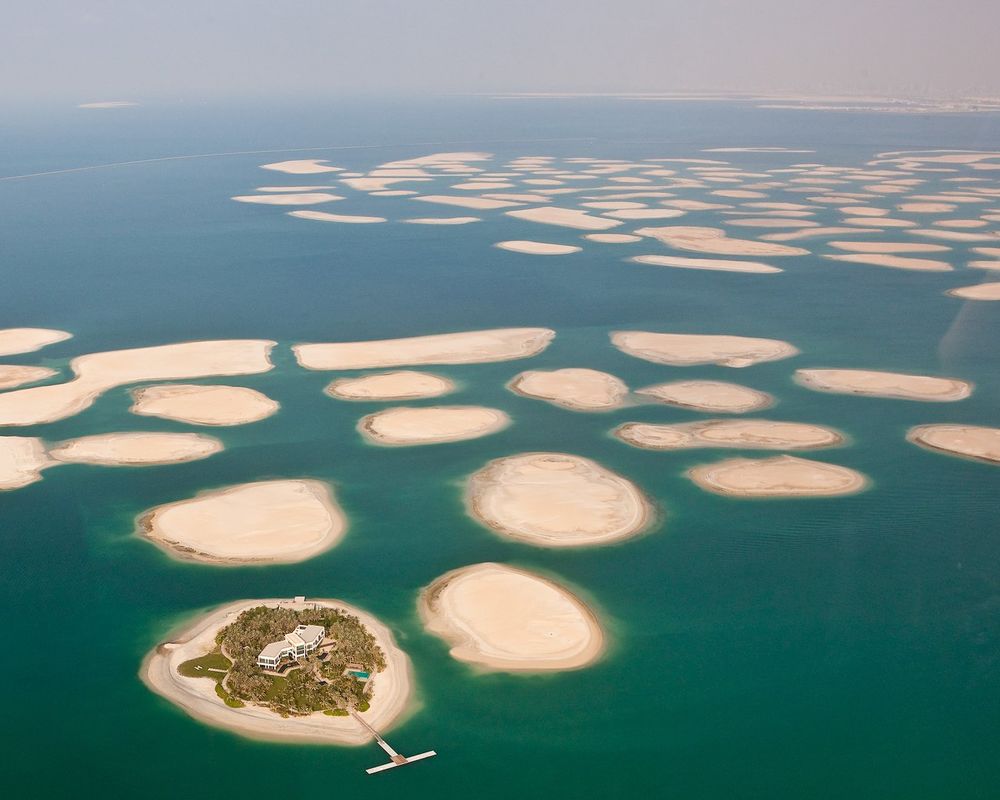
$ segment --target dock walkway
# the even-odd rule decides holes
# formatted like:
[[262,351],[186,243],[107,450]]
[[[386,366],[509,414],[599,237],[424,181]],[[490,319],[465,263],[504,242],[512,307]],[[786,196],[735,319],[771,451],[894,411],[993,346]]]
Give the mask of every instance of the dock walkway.
[[375,729],[354,710],[350,710],[351,716],[372,734],[378,745],[386,752],[390,759],[388,763],[375,767],[366,770],[367,774],[372,774],[435,756],[436,751],[428,751],[414,756],[406,757],[396,752]]

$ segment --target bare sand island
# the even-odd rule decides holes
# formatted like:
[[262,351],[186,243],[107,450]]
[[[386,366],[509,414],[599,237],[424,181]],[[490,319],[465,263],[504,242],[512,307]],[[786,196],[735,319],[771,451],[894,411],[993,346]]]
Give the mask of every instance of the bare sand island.
[[427,631],[446,640],[451,646],[450,655],[456,659],[501,671],[540,671],[577,669],[594,662],[604,650],[604,635],[596,616],[582,601],[563,587],[537,575],[495,563],[482,563],[447,572],[421,592],[418,608]]
[[223,443],[216,438],[194,433],[152,432],[126,432],[87,436],[63,441],[49,450],[50,457],[60,462],[109,466],[141,466],[182,463],[206,458],[223,450]]
[[689,269],[750,273],[778,273],[784,270],[761,262],[715,259],[692,258],[657,255],[640,255],[629,259],[635,263]]
[[389,367],[409,365],[485,363],[518,359],[533,356],[544,350],[556,334],[553,330],[545,328],[504,328],[383,340],[337,343],[296,344],[292,348],[300,366],[315,370],[341,370]]
[[740,368],[763,362],[784,359],[798,354],[799,350],[789,343],[780,340],[735,336],[655,333],[635,331],[618,331],[611,334],[612,344],[625,353],[655,363],[677,366],[708,364]]
[[467,507],[474,518],[501,534],[536,545],[552,547],[588,546],[606,544],[636,535],[649,527],[654,515],[653,506],[632,482],[586,458],[562,453],[533,452],[496,459],[468,478],[466,494]]
[[286,193],[234,196],[230,198],[238,202],[255,204],[276,205],[309,205],[329,202],[345,199],[341,196],[322,192],[306,192],[302,193]]
[[25,384],[37,382],[49,378],[56,374],[55,370],[46,367],[13,365],[0,365],[0,390],[12,389]]
[[930,271],[935,272],[952,271],[953,267],[946,262],[937,260],[912,258],[885,254],[867,253],[854,253],[842,255],[823,255],[825,259],[843,262],[856,263],[915,271]]
[[576,368],[566,368],[552,371],[525,371],[514,378],[507,386],[514,392],[527,397],[541,399],[572,410],[583,411],[605,411],[621,407],[629,389],[624,382],[610,374],[590,369]]
[[956,288],[946,292],[947,295],[968,300],[989,301],[1000,301],[1000,282],[988,282],[972,286]]
[[255,390],[245,387],[214,385],[169,384],[154,386],[133,390],[132,395],[134,402],[130,410],[134,414],[174,420],[199,425],[222,426],[244,424],[259,421],[276,413],[280,407],[278,402]]
[[225,375],[255,374],[271,370],[269,352],[276,342],[264,340],[219,340],[176,344],[90,354],[74,358],[70,365],[75,377],[68,382],[21,389],[0,395],[0,425],[33,425],[64,419],[87,408],[103,393],[115,387],[134,383]]
[[310,558],[334,546],[342,538],[347,526],[346,519],[327,484],[313,480],[273,480],[242,484],[202,493],[194,498],[159,506],[141,515],[137,523],[140,534],[176,558],[225,565],[240,565],[252,563],[292,563]]
[[45,447],[41,439],[33,437],[0,436],[0,491],[19,489],[41,479],[41,471],[55,463],[48,458]]
[[508,208],[520,205],[523,203],[506,200],[499,200],[479,197],[439,195],[427,195],[412,197],[413,200],[480,210]]
[[287,212],[289,216],[304,219],[316,221],[339,223],[356,224],[364,224],[383,223],[387,221],[386,218],[375,216],[336,214],[326,212],[305,210]]
[[843,369],[800,369],[795,372],[795,381],[808,388],[831,393],[852,394],[875,397],[936,402],[950,402],[962,400],[972,393],[972,383],[956,379],[878,371]]
[[846,467],[785,455],[762,459],[736,458],[694,467],[688,471],[688,476],[700,487],[717,494],[748,498],[826,496],[840,496],[861,492],[869,482],[863,474]]
[[431,225],[458,225],[471,223],[481,221],[481,217],[465,216],[457,217],[444,217],[412,218],[402,221],[410,224]]
[[623,244],[641,241],[642,237],[628,234],[602,234],[599,233],[595,234],[585,234],[584,238],[590,241],[609,244]]
[[721,255],[776,256],[806,255],[809,251],[799,248],[754,240],[746,240],[729,238],[723,229],[704,227],[669,226],[654,228],[642,228],[634,232],[638,235],[654,238],[675,249]]
[[510,417],[504,412],[497,409],[478,406],[438,406],[434,407],[401,407],[384,410],[364,417],[358,424],[358,429],[367,440],[375,444],[399,446],[445,443],[477,438],[495,433],[511,424]]
[[509,216],[538,223],[588,230],[605,230],[622,225],[622,221],[591,215],[584,210],[561,208],[552,205],[504,212]]
[[774,398],[765,392],[731,383],[711,381],[680,381],[650,386],[637,390],[637,394],[651,397],[668,404],[703,411],[719,413],[745,413],[769,407],[774,404]]
[[340,168],[328,165],[325,159],[305,159],[301,160],[291,160],[260,165],[260,168],[270,170],[277,171],[289,174],[317,174],[344,171]]
[[1000,428],[955,424],[933,424],[913,427],[907,433],[908,440],[926,448],[946,453],[970,458],[995,464],[1000,464]]
[[751,419],[747,420],[711,420],[687,423],[670,424],[626,423],[612,431],[616,437],[636,447],[657,450],[673,450],[711,447],[757,449],[814,449],[834,446],[844,441],[843,435],[833,429],[812,424]]
[[58,330],[38,328],[9,328],[0,330],[0,356],[12,355],[36,351],[48,345],[63,341],[72,337],[70,333]]
[[427,373],[412,371],[397,371],[353,378],[335,379],[323,390],[330,396],[338,399],[356,401],[379,401],[417,399],[436,397],[444,395],[454,391],[456,387],[454,382],[447,378]]
[[520,253],[539,255],[562,255],[580,252],[582,248],[575,246],[524,240],[513,240],[495,243],[496,247],[502,249]]
[[830,247],[842,250],[863,253],[901,253],[924,252],[943,252],[952,250],[949,246],[929,243],[913,242],[908,243],[894,242],[876,242],[866,241],[862,242],[840,241],[831,241],[827,243]]
[[169,700],[198,721],[252,738],[268,740],[360,745],[372,740],[371,733],[351,716],[329,716],[319,712],[304,716],[282,717],[268,708],[252,705],[236,708],[228,707],[215,691],[215,682],[202,677],[190,678],[181,675],[177,668],[183,663],[209,653],[216,649],[216,636],[221,629],[233,622],[245,610],[263,605],[300,610],[310,609],[315,605],[337,609],[357,617],[376,640],[386,657],[387,667],[374,675],[375,688],[369,709],[360,715],[374,728],[384,732],[406,712],[412,693],[412,677],[409,659],[396,643],[389,629],[369,613],[335,599],[310,599],[303,603],[274,599],[242,600],[217,608],[193,621],[187,628],[173,634],[170,641],[158,645],[143,661],[140,676],[149,689]]

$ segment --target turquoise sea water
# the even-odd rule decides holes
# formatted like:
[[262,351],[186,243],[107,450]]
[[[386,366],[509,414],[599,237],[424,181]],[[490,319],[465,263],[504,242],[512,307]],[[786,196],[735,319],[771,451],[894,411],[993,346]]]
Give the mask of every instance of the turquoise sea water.
[[[518,155],[723,158],[753,172],[803,161],[856,166],[885,150],[928,148],[998,149],[1000,115],[910,116],[769,111],[728,104],[455,100],[156,104],[110,112],[21,108],[0,129],[0,176],[176,155],[326,146],[350,149],[184,159],[0,181],[0,325],[69,329],[74,339],[3,362],[65,367],[79,353],[196,339],[254,337],[278,339],[273,372],[224,382],[255,387],[282,403],[281,413],[257,424],[215,430],[228,449],[206,461],[142,470],[63,466],[27,488],[0,495],[0,630],[19,658],[5,669],[0,790],[28,797],[204,797],[285,792],[290,775],[319,775],[315,791],[380,797],[423,797],[992,798],[1000,794],[1000,526],[997,511],[1000,469],[915,448],[903,439],[908,426],[932,421],[1000,425],[1000,304],[964,303],[940,293],[984,279],[961,242],[945,255],[957,272],[923,274],[830,262],[814,255],[782,259],[783,275],[759,276],[657,268],[626,263],[626,255],[668,251],[650,240],[548,259],[496,250],[493,242],[522,238],[575,244],[579,233],[484,213],[484,222],[458,227],[314,224],[228,199],[260,185],[326,183],[257,169],[266,161],[316,157],[353,170],[442,150],[487,150],[502,162]],[[207,608],[236,598],[301,595],[343,598],[385,620],[414,662],[420,708],[387,737],[401,753],[437,749],[439,758],[370,778],[362,770],[382,761],[380,750],[254,742],[195,722],[144,687],[136,674],[143,655],[174,627]],[[682,377],[730,380],[772,392],[780,404],[758,416],[829,424],[850,434],[850,445],[814,456],[861,470],[873,479],[871,491],[841,499],[756,502],[708,495],[685,479],[684,470],[734,451],[645,452],[613,440],[607,431],[625,420],[686,421],[701,416],[662,405],[583,415],[513,395],[503,385],[522,369],[569,366],[607,370],[635,387]],[[353,426],[376,405],[335,402],[320,391],[333,374],[300,370],[288,350],[293,342],[381,338],[511,325],[549,326],[558,332],[552,346],[531,361],[432,368],[461,384],[449,401],[502,407],[515,423],[497,435],[458,444],[394,449],[365,446]],[[450,659],[445,644],[423,632],[414,609],[418,590],[447,570],[490,559],[555,576],[595,605],[613,640],[606,658],[590,669],[550,676],[486,675]],[[464,515],[460,481],[488,459],[528,450],[557,450],[591,457],[637,482],[658,503],[663,521],[647,535],[613,547],[554,552],[498,538]],[[340,546],[298,565],[225,569],[175,562],[131,534],[138,512],[213,487],[272,476],[331,480],[352,524]],[[790,340],[802,355],[745,369],[662,367],[620,354],[607,339],[617,328],[762,336]],[[821,395],[792,383],[793,369],[813,366],[877,368],[959,376],[977,383],[972,398],[952,405]],[[187,430],[182,424],[130,415],[124,387],[67,421],[3,433],[60,438],[117,430]],[[401,218],[466,213],[398,198],[354,197],[327,210]],[[816,149],[816,155],[700,152],[707,147],[758,145]],[[25,644],[55,624],[59,635],[41,654]],[[680,224],[719,224],[713,212],[698,212]]]

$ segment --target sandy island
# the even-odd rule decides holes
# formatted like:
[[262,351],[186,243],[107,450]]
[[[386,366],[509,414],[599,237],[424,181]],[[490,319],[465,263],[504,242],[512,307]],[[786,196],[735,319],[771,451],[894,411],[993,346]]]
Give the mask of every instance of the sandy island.
[[712,464],[697,466],[688,471],[688,475],[699,487],[718,494],[740,497],[782,497],[837,496],[858,493],[869,483],[863,474],[845,467],[786,455],[763,459],[734,458]]
[[185,343],[90,354],[73,359],[70,365],[75,377],[68,382],[21,389],[0,395],[0,425],[29,425],[46,423],[66,418],[87,408],[102,394],[112,388],[127,384],[152,381],[186,379],[219,375],[236,375],[261,373],[272,369],[268,354],[276,342],[263,340],[220,340]]
[[110,466],[140,466],[182,463],[206,458],[223,450],[223,443],[216,438],[194,433],[148,432],[124,432],[86,436],[64,441],[49,450],[49,456],[60,462]]
[[296,344],[292,349],[300,365],[308,369],[325,370],[363,369],[409,365],[483,363],[518,359],[533,356],[544,350],[556,334],[553,330],[545,328],[505,328],[382,340],[336,343]]
[[554,547],[602,545],[633,536],[648,528],[654,516],[653,506],[632,482],[586,458],[562,453],[533,452],[501,458],[490,462],[467,480],[466,505],[473,517],[497,532],[536,545]]
[[631,258],[633,262],[651,265],[691,269],[734,272],[751,273],[778,273],[784,271],[780,268],[759,262],[716,259],[691,258],[659,255],[641,255]]
[[947,295],[968,300],[991,301],[1000,301],[1000,282],[988,282],[972,286],[956,288],[946,291]]
[[141,515],[137,523],[140,534],[176,558],[225,565],[239,565],[251,563],[292,563],[310,558],[334,546],[345,533],[347,522],[328,485],[319,481],[299,479],[295,480],[273,480],[242,484],[202,493],[193,498],[159,506]]
[[717,228],[701,227],[668,226],[655,228],[642,228],[634,232],[638,235],[654,238],[675,249],[719,255],[780,256],[807,255],[809,251],[799,248],[754,240],[735,239],[728,237],[725,231]]
[[676,366],[708,364],[740,368],[763,362],[784,359],[798,354],[799,350],[789,343],[779,340],[723,335],[670,334],[633,331],[620,331],[611,333],[611,340],[614,346],[628,354],[651,362]]
[[641,241],[642,237],[629,234],[612,234],[614,233],[604,234],[599,233],[595,234],[585,234],[584,238],[591,241],[608,244],[623,244]]
[[589,665],[600,656],[604,648],[604,635],[595,614],[578,598],[561,586],[537,575],[496,563],[482,563],[451,571],[439,578],[421,593],[419,604],[420,615],[428,631],[446,640],[451,646],[450,655],[456,659],[501,671],[542,671],[575,669]]
[[929,243],[871,242],[829,241],[828,246],[842,250],[864,253],[901,253],[924,252],[942,252],[952,250],[948,246]]
[[717,420],[672,424],[627,423],[615,429],[613,435],[627,443],[640,448],[658,450],[670,450],[713,447],[755,449],[814,449],[834,446],[844,441],[843,435],[832,429],[812,424],[751,419],[747,420]]
[[38,328],[9,328],[0,330],[0,356],[12,355],[36,351],[48,345],[63,341],[72,337],[70,333],[58,330]]
[[335,608],[358,617],[385,654],[387,667],[374,676],[374,690],[370,708],[361,715],[372,727],[384,732],[407,711],[412,693],[412,673],[408,656],[398,647],[390,630],[371,614],[337,600],[313,598],[302,604],[290,600],[260,599],[238,601],[216,609],[198,618],[182,630],[171,634],[170,640],[157,646],[143,661],[140,676],[149,689],[169,700],[198,721],[252,738],[268,740],[360,745],[372,740],[370,733],[351,717],[328,716],[321,712],[284,718],[267,708],[250,704],[240,708],[229,708],[215,692],[215,682],[202,677],[186,678],[177,671],[183,662],[213,652],[217,633],[247,609],[263,605],[274,607],[279,605],[295,610],[306,610],[316,605]]
[[834,255],[829,254],[822,256],[829,260],[872,265],[900,269],[918,271],[933,271],[940,272],[953,270],[952,266],[946,262],[929,259],[922,259],[885,254],[867,253],[852,253],[854,254]]
[[932,424],[913,427],[907,433],[907,440],[929,449],[1000,465],[1000,428],[955,424]]
[[36,366],[4,365],[0,365],[0,390],[12,389],[25,384],[37,382],[49,378],[56,374],[55,370],[49,368]]
[[602,411],[620,408],[629,390],[624,382],[610,374],[590,369],[567,368],[551,371],[525,371],[518,375],[508,384],[508,388],[520,395],[544,400],[563,407],[579,411]]
[[439,217],[411,218],[402,221],[410,224],[433,225],[457,225],[466,224],[481,221],[481,218],[470,216],[461,216],[457,217]]
[[795,372],[795,381],[808,388],[826,392],[861,395],[874,397],[937,402],[949,402],[962,400],[972,393],[972,384],[958,379],[916,375],[879,371],[843,369],[800,369]]
[[41,439],[30,437],[0,436],[0,491],[19,489],[41,479],[41,471],[55,463],[47,457],[45,446]]
[[329,396],[339,399],[357,401],[382,401],[429,398],[445,395],[455,390],[455,383],[450,379],[427,373],[412,371],[396,371],[353,378],[343,378],[332,381],[324,390]]
[[524,240],[511,240],[495,243],[497,248],[520,253],[539,255],[562,255],[580,252],[582,248],[575,246]]
[[259,421],[276,413],[280,407],[278,403],[257,391],[246,387],[214,385],[195,385],[174,384],[154,386],[133,390],[132,395],[134,402],[130,410],[133,414],[157,417],[201,425],[219,426],[244,424]]
[[302,193],[286,193],[255,195],[232,196],[232,200],[243,203],[274,205],[310,205],[330,202],[345,199],[341,196],[322,192],[306,192]]
[[622,221],[591,215],[584,210],[563,208],[552,206],[538,207],[505,212],[509,216],[538,223],[554,225],[586,230],[605,230],[622,225]]
[[401,446],[454,442],[481,437],[495,433],[512,424],[509,416],[501,410],[478,406],[439,406],[435,407],[402,407],[389,409],[366,416],[358,424],[358,429],[367,440],[375,444]]
[[326,212],[306,210],[287,212],[289,216],[308,220],[337,223],[356,224],[370,224],[387,222],[386,218],[375,216],[336,214]]
[[672,382],[650,386],[637,390],[637,394],[651,397],[668,404],[686,408],[717,413],[745,413],[769,407],[774,404],[774,397],[764,392],[732,383],[696,380]]
[[303,160],[291,160],[260,165],[260,168],[270,170],[277,171],[289,174],[315,174],[335,172],[341,172],[341,168],[328,165],[324,159],[305,159]]

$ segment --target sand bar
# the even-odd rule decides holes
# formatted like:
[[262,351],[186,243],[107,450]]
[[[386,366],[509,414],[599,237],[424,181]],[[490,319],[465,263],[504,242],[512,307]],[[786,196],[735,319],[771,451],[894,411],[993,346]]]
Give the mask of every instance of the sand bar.
[[619,226],[624,223],[620,221],[592,215],[583,210],[562,208],[553,206],[544,206],[505,212],[509,216],[538,223],[588,230],[605,230]]
[[143,661],[139,676],[151,690],[169,700],[198,721],[256,739],[350,745],[361,745],[371,740],[371,734],[353,718],[329,716],[319,712],[306,716],[282,717],[268,708],[249,704],[241,708],[229,708],[216,694],[214,681],[202,677],[186,678],[177,671],[184,662],[212,652],[218,632],[237,618],[245,610],[263,605],[274,607],[279,605],[294,610],[311,609],[314,604],[337,609],[357,617],[376,640],[386,657],[387,667],[374,676],[374,692],[369,709],[360,715],[373,727],[384,732],[406,712],[412,693],[412,673],[409,659],[398,646],[390,630],[371,614],[337,600],[309,598],[307,603],[297,604],[290,600],[264,599],[239,601],[217,608],[194,620],[186,628],[171,635],[171,640],[156,647]]
[[470,216],[461,216],[457,217],[439,217],[411,218],[402,221],[410,224],[431,225],[461,225],[481,221],[481,218]]
[[976,260],[968,262],[968,266],[972,268],[991,270],[1000,270],[1000,260],[991,261],[983,260]]
[[41,471],[54,463],[47,457],[45,447],[41,439],[30,437],[0,436],[0,491],[19,489],[41,479]]
[[300,365],[308,369],[327,370],[364,369],[410,365],[483,363],[518,359],[533,356],[544,350],[556,334],[553,330],[545,328],[506,328],[383,340],[337,343],[298,344],[292,348]]
[[750,459],[736,458],[694,467],[687,474],[699,487],[718,494],[747,498],[762,497],[838,496],[857,493],[865,488],[868,481],[864,475],[850,468],[786,455],[763,459]]
[[604,636],[596,617],[582,601],[563,587],[537,575],[495,563],[482,563],[452,571],[437,579],[421,593],[419,604],[420,615],[428,631],[446,640],[451,646],[450,654],[456,659],[496,670],[511,671],[567,670],[586,666],[599,658],[604,646]]
[[526,397],[541,399],[566,408],[579,411],[602,411],[620,408],[629,390],[624,382],[610,374],[590,369],[567,368],[551,371],[526,371],[515,377],[508,385],[511,390]]
[[932,424],[913,427],[907,432],[907,439],[926,448],[1000,465],[1000,428],[957,424]]
[[316,221],[352,224],[364,224],[383,223],[387,221],[386,218],[374,216],[335,214],[325,212],[306,210],[287,212],[290,216],[298,218]]
[[141,466],[182,463],[206,458],[223,450],[223,443],[216,438],[194,433],[150,432],[126,432],[87,436],[64,441],[49,450],[49,454],[54,460],[70,463],[111,466]]
[[637,390],[636,394],[651,397],[661,402],[685,408],[716,413],[745,413],[769,407],[774,404],[774,397],[764,392],[740,385],[724,382],[697,380],[693,381],[679,381],[654,385]]
[[133,390],[132,394],[134,402],[130,410],[133,414],[164,418],[193,424],[219,426],[244,424],[259,421],[276,413],[280,407],[278,403],[259,392],[249,388],[232,386],[171,384],[154,386]]
[[273,205],[307,205],[323,203],[345,199],[341,196],[322,192],[307,192],[303,193],[287,193],[237,196],[230,197],[235,201],[245,203]]
[[639,255],[629,260],[638,263],[659,266],[704,270],[763,274],[783,272],[783,269],[759,262],[718,259],[709,259],[680,257],[657,255]]
[[562,453],[532,452],[493,460],[469,478],[466,493],[467,507],[474,518],[501,534],[536,545],[554,547],[601,545],[633,536],[647,528],[653,517],[653,508],[638,488],[630,481],[586,458]]
[[823,257],[829,260],[844,262],[865,264],[914,271],[928,271],[935,272],[952,271],[953,267],[946,262],[929,259],[922,259],[885,254],[869,253],[855,253],[844,255],[824,255]]
[[860,395],[874,397],[937,402],[950,402],[962,400],[972,393],[972,383],[957,379],[879,371],[844,369],[800,369],[795,372],[795,381],[813,390],[835,393]]
[[9,328],[0,330],[0,356],[12,355],[36,351],[48,345],[63,341],[72,337],[70,333],[58,330],[38,328]]
[[358,423],[358,429],[367,440],[375,444],[399,446],[445,443],[477,438],[495,433],[509,425],[511,421],[506,413],[497,409],[478,406],[438,406],[434,407],[402,407],[389,409],[366,416]]
[[0,390],[12,389],[25,384],[41,381],[57,374],[55,370],[46,367],[13,365],[0,365]]
[[509,208],[522,204],[518,202],[477,197],[438,195],[426,195],[412,198],[413,200],[480,210]]
[[652,237],[672,248],[718,255],[779,256],[804,255],[809,253],[804,249],[758,241],[729,238],[724,230],[716,228],[680,226],[669,226],[654,228],[642,228],[634,232],[638,235]]
[[944,252],[952,249],[948,246],[928,243],[912,242],[872,242],[830,241],[827,245],[837,249],[860,253],[902,253],[925,252]]
[[138,523],[140,534],[176,558],[226,565],[257,563],[292,563],[310,558],[334,546],[344,534],[348,524],[328,485],[314,480],[270,480],[232,486],[203,493],[193,498],[156,507],[141,516]]
[[1000,282],[985,282],[977,285],[952,289],[946,292],[947,295],[968,300],[991,301],[1000,301]]
[[87,408],[105,391],[118,386],[141,382],[186,379],[219,375],[236,375],[261,373],[272,369],[268,354],[276,342],[264,340],[219,340],[176,344],[90,354],[74,358],[70,365],[75,377],[68,382],[21,389],[0,395],[0,425],[28,425],[46,423],[66,418]]
[[767,241],[790,241],[808,238],[817,238],[835,235],[871,234],[879,232],[871,228],[856,228],[836,226],[829,226],[776,233],[764,234],[760,238]]
[[454,391],[456,387],[454,382],[447,378],[427,373],[412,371],[397,371],[353,378],[335,379],[323,390],[330,396],[338,399],[356,401],[390,401],[438,397]]
[[832,429],[812,424],[751,419],[747,420],[711,420],[687,423],[669,424],[627,423],[615,429],[614,435],[627,443],[640,448],[658,450],[671,450],[713,447],[751,449],[813,449],[833,446],[844,442],[843,435]]
[[995,258],[1000,258],[1000,247],[974,247],[972,249],[975,253]]
[[496,243],[496,247],[502,249],[520,253],[539,255],[562,255],[580,252],[582,248],[575,246],[524,240],[510,240]]
[[599,233],[594,234],[585,234],[584,237],[586,240],[600,243],[615,244],[621,244],[637,242],[642,240],[642,237],[629,234]]
[[677,366],[708,364],[740,368],[763,362],[784,359],[798,354],[799,350],[789,343],[779,340],[723,335],[674,334],[633,331],[621,331],[611,333],[611,340],[614,346],[628,354],[655,363]]
[[291,160],[260,165],[261,168],[291,174],[315,174],[335,172],[341,172],[341,168],[328,165],[324,159],[304,159],[302,160]]

